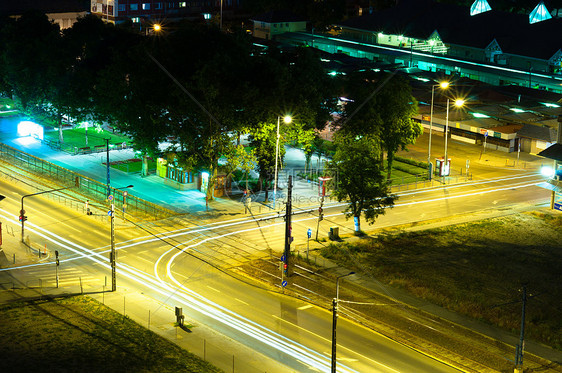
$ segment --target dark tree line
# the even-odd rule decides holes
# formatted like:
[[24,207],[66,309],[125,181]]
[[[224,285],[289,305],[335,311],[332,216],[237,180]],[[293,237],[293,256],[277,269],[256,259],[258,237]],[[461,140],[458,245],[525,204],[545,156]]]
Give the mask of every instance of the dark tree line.
[[216,27],[187,23],[171,24],[161,32],[146,36],[104,23],[95,16],[87,16],[62,32],[43,13],[28,13],[18,19],[4,19],[0,31],[0,92],[14,98],[24,113],[31,115],[41,114],[60,124],[60,142],[64,141],[62,129],[62,117],[67,116],[79,121],[87,119],[106,123],[132,138],[136,148],[145,158],[162,152],[158,145],[167,139],[172,139],[170,148],[164,150],[170,160],[185,168],[210,172],[209,196],[211,200],[220,157],[232,154],[236,136],[249,133],[254,146],[263,150],[256,156],[261,180],[267,186],[272,178],[270,165],[274,160],[275,136],[274,131],[263,137],[263,130],[277,121],[278,116],[293,115],[293,123],[282,128],[281,146],[288,141],[301,142],[313,141],[315,128],[324,126],[332,109],[332,82],[323,72],[317,54],[309,48],[298,48],[291,52],[274,50],[264,51],[254,47],[247,35],[222,33]]
[[[422,130],[410,120],[418,108],[406,81],[402,78],[367,71],[350,75],[342,79],[331,77],[322,67],[318,53],[312,48],[262,49],[253,45],[249,36],[242,32],[225,33],[213,26],[183,22],[167,26],[159,33],[144,35],[106,23],[94,16],[86,16],[63,32],[43,14],[28,13],[18,19],[0,19],[0,94],[12,96],[25,114],[46,116],[59,125],[60,141],[64,141],[62,126],[63,117],[73,118],[76,123],[87,120],[107,124],[132,138],[134,148],[142,154],[147,173],[147,157],[159,155],[184,168],[210,174],[207,196],[212,199],[221,159],[227,159],[231,169],[238,167],[248,173],[254,163],[264,191],[271,188],[274,174],[277,120],[289,114],[292,118],[291,124],[280,124],[279,165],[281,169],[285,143],[298,144],[304,151],[308,164],[313,151],[324,152],[326,148],[316,135],[315,130],[324,128],[336,110],[341,115],[334,159],[331,165],[340,181],[335,197],[351,202],[347,215],[359,218],[363,213],[370,223],[395,201],[388,188],[392,160],[396,152],[414,142]],[[236,144],[241,134],[248,134],[253,151],[249,153]],[[338,95],[344,95],[353,100],[338,109],[336,104]],[[161,149],[163,143],[169,144],[166,149]]]

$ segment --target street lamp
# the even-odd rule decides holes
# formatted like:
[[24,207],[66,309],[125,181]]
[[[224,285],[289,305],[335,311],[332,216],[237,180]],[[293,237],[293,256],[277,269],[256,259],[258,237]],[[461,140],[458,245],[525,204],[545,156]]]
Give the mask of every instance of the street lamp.
[[429,179],[431,180],[432,178],[432,172],[431,151],[432,128],[433,113],[434,99],[434,93],[435,87],[439,86],[442,89],[447,89],[449,86],[449,82],[445,81],[438,84],[432,86],[431,106],[430,113],[430,125],[429,134],[428,155]]
[[[276,146],[275,161],[275,165],[274,186],[274,193],[273,200],[274,202],[273,205],[275,209],[276,193],[277,188],[278,168],[279,146],[280,132],[280,121],[281,117],[279,116],[278,115],[277,128]],[[286,115],[283,119],[284,123],[289,124],[292,120],[291,116]]]
[[338,316],[337,311],[339,296],[339,282],[340,278],[346,277],[354,274],[356,272],[350,272],[347,274],[338,276],[336,279],[336,298],[333,299],[333,317],[332,340],[332,344],[331,367],[331,372],[336,373],[336,332],[337,320]]
[[[110,261],[112,273],[112,292],[116,292],[116,268],[115,237],[114,232],[115,234],[114,221],[115,210],[114,206],[113,195],[109,194],[108,198],[110,202],[110,210],[109,215],[110,213],[111,229],[111,235],[110,237],[111,241]],[[117,188],[113,188],[117,190],[122,189],[132,188],[134,185],[129,185],[128,186]]]
[[[451,99],[447,98],[446,117],[446,122],[444,136],[445,136],[444,157],[444,166],[443,181],[445,178],[445,176],[449,174],[449,168],[447,155],[448,137],[448,132],[449,112],[450,100]],[[463,106],[465,101],[462,99],[456,99],[454,103],[455,106],[459,108]]]

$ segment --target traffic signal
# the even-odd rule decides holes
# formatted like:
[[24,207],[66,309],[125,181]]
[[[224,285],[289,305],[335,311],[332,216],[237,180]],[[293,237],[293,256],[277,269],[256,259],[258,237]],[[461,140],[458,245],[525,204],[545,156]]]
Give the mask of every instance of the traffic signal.
[[27,216],[21,215],[19,217],[19,221],[25,221],[27,220]]
[[59,264],[59,254],[58,250],[55,250],[56,264],[56,266],[59,266],[60,262]]
[[288,273],[288,264],[286,263],[283,264],[283,269],[286,276]]
[[323,208],[321,207],[319,207],[319,221],[322,221],[323,219]]

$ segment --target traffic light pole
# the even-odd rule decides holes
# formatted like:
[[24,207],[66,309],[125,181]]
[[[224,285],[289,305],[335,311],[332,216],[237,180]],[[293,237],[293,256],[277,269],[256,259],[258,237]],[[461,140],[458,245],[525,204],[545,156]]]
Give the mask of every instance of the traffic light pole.
[[323,209],[324,195],[322,195],[319,209],[319,213],[318,217],[316,233],[316,241],[318,241],[318,237],[319,227],[320,221],[323,220]]
[[27,216],[25,215],[24,202],[24,198],[37,195],[48,193],[55,192],[79,186],[79,180],[77,177],[76,181],[76,185],[72,187],[59,188],[57,189],[39,192],[22,196],[21,201],[21,207],[20,214],[19,218],[21,222],[21,239],[22,243],[25,243],[24,236],[25,221],[27,220]]
[[116,257],[115,246],[115,238],[114,217],[115,213],[114,208],[114,204],[112,200],[111,203],[111,207],[110,211],[111,219],[110,217],[111,223],[111,243],[110,260],[112,275],[112,292],[116,292],[116,260],[115,255]]
[[291,269],[289,265],[290,251],[290,246],[292,239],[292,232],[291,221],[292,199],[292,176],[289,176],[288,183],[287,197],[286,208],[286,216],[285,223],[286,221],[285,234],[284,261],[285,273],[287,277],[290,277]]

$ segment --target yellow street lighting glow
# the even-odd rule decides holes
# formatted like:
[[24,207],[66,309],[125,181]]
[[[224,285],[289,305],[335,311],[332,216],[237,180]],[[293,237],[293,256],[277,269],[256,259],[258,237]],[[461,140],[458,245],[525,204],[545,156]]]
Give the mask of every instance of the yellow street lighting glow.
[[161,29],[161,25],[159,24],[154,24],[153,27],[154,31],[160,31]]
[[284,123],[286,123],[287,124],[292,122],[292,117],[290,116],[285,116],[283,119]]
[[440,83],[440,87],[443,89],[445,89],[449,87],[449,82],[445,81]]
[[455,100],[455,106],[460,107],[462,107],[464,105],[465,101],[462,99],[459,99]]

